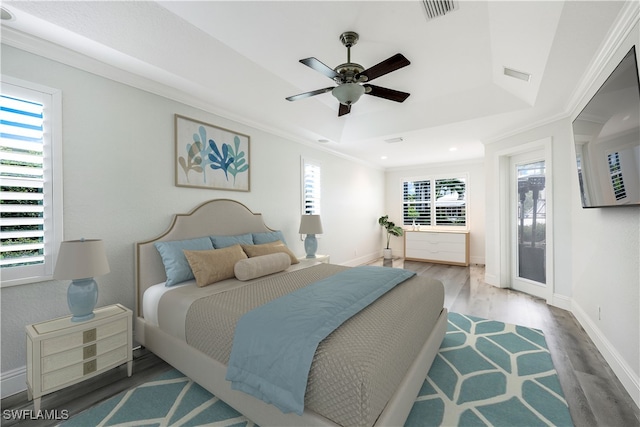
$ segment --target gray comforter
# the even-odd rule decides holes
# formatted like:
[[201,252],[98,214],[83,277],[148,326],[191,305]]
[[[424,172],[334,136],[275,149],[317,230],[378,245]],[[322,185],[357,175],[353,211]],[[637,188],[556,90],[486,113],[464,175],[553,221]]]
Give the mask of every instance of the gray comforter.
[[[321,342],[314,357],[305,394],[305,407],[343,426],[372,426],[405,375],[436,323],[444,304],[444,289],[439,281],[419,276],[415,276],[394,288],[345,323]],[[247,283],[226,284],[216,289],[216,285],[196,290],[192,287],[178,288],[164,294],[158,308],[161,329],[163,324],[184,326],[184,336],[188,344],[227,365],[232,346],[235,324],[244,313],[269,301],[348,268],[336,265],[320,264],[309,268],[269,276]],[[206,294],[200,298],[196,294]]]

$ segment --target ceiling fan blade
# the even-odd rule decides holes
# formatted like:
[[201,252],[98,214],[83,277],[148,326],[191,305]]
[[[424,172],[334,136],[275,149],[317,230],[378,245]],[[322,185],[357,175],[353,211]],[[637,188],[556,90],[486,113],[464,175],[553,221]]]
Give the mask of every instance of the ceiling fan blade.
[[374,79],[406,66],[410,64],[410,61],[403,56],[403,55],[399,53],[383,61],[356,75],[355,80],[362,76],[366,76],[368,82]]
[[366,94],[390,100],[398,102],[403,102],[411,95],[408,93],[369,84],[365,84]]
[[339,117],[344,115],[350,113],[351,107],[351,105],[349,105],[339,104],[339,108],[338,115]]
[[286,98],[286,100],[290,101],[294,101],[305,98],[325,93],[330,91],[334,89],[334,87],[329,87],[321,89],[320,89],[295,95]]
[[303,59],[299,61],[303,64],[319,72],[332,79],[341,76],[337,72],[314,57]]

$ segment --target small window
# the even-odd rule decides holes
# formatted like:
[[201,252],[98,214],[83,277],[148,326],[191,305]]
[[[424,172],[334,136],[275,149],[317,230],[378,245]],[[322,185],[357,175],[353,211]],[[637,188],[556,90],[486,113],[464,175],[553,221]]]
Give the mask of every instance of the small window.
[[62,216],[60,150],[56,147],[60,142],[59,133],[60,96],[58,91],[42,88],[3,76],[0,98],[0,174],[1,186],[0,209],[0,268],[3,286],[8,286],[51,279],[55,265],[55,257],[62,237]]
[[306,215],[321,215],[321,167],[320,163],[312,160],[304,159],[302,161],[302,213]]
[[467,227],[467,196],[466,177],[462,176],[447,178],[428,177],[419,179],[403,179],[403,225],[417,225],[429,227]]

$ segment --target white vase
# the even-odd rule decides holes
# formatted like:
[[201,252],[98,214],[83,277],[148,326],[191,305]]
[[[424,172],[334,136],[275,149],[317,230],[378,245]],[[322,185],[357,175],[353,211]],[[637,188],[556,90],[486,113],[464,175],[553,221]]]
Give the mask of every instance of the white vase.
[[391,259],[392,257],[392,249],[383,249],[383,255],[384,259]]

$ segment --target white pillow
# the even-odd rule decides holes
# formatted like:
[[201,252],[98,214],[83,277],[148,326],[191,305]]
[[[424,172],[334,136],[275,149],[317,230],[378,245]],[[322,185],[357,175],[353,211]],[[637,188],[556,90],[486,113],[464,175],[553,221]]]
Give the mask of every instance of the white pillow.
[[282,271],[289,267],[291,264],[290,256],[286,253],[281,252],[258,256],[237,261],[234,267],[234,272],[237,279],[243,281],[249,280]]

